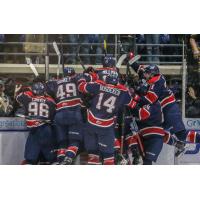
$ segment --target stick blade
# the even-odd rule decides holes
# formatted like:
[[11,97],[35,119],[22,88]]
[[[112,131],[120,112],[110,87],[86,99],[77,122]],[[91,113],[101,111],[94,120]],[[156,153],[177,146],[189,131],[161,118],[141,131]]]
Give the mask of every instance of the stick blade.
[[58,47],[57,43],[54,41],[53,44],[54,49],[57,55],[60,56],[61,54]]
[[31,62],[32,64],[31,58],[27,57],[25,58],[28,65],[30,65]]
[[123,54],[123,56],[122,54],[118,61],[116,65],[116,67],[120,68],[123,62],[127,57],[127,54]]

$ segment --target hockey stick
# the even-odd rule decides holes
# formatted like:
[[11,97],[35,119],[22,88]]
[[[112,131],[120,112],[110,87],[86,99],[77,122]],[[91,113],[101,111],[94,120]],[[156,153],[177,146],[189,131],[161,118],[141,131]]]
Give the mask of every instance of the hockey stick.
[[139,131],[136,123],[134,117],[133,120],[130,124],[130,128],[133,135],[136,136],[138,143],[140,151],[141,151],[142,157],[145,157],[145,152],[144,147],[142,143],[141,139],[138,133]]
[[63,36],[61,33],[60,35],[59,39],[60,37],[61,49],[61,54],[62,68],[62,72],[64,69],[64,59],[63,46]]
[[104,40],[104,51],[105,57],[107,54],[107,43],[105,38]]
[[127,54],[122,54],[124,55],[121,55],[117,62],[116,67],[119,68],[120,68],[123,62],[127,57]]
[[121,139],[120,148],[120,152],[121,156],[123,156],[124,146],[124,142],[125,128],[125,116],[126,108],[124,107],[122,115],[122,126],[121,124],[122,128]]
[[81,43],[79,43],[79,45],[77,49],[76,56],[76,60],[77,58],[78,64],[79,62],[85,72],[86,68],[80,57],[79,53],[81,45]]
[[57,43],[54,41],[53,44],[54,49],[58,57],[58,61],[57,72],[57,79],[59,79],[60,69],[61,58],[61,54],[58,47]]
[[38,71],[37,71],[35,66],[33,64],[30,58],[28,57],[26,57],[26,61],[28,66],[29,66],[36,77],[38,77],[39,76]]
[[141,55],[137,55],[135,56],[131,59],[129,60],[128,64],[131,65],[136,62],[141,58]]

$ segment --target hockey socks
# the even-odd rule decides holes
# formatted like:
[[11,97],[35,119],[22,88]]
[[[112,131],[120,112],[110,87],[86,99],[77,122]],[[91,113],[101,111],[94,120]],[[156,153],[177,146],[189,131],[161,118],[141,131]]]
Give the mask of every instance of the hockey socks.
[[99,155],[95,152],[93,153],[89,153],[88,156],[88,162],[86,162],[90,165],[99,165],[100,163],[100,159]]
[[191,130],[187,132],[187,140],[186,138],[187,142],[196,143],[200,143],[200,132],[192,130]]

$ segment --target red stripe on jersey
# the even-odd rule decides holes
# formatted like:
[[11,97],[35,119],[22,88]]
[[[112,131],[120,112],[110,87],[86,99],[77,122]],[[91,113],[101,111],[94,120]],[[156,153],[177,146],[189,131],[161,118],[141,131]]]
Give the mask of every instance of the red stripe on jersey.
[[125,138],[126,143],[128,146],[129,147],[130,147],[137,144],[137,140],[138,139],[134,140],[132,135],[130,135]]
[[81,104],[81,100],[78,98],[76,99],[68,100],[62,101],[64,102],[57,103],[56,110],[57,110],[68,107],[73,107]]
[[158,75],[153,77],[147,81],[149,85],[150,84],[153,84],[159,80],[160,80],[161,76],[162,75]]
[[150,115],[149,111],[144,108],[140,108],[139,113],[139,119],[141,120],[145,120],[149,118],[150,116]]
[[48,99],[47,100],[52,102],[52,103],[56,104],[53,98],[49,96],[45,96],[44,99]]
[[86,87],[87,83],[85,82],[81,82],[78,87],[78,90],[83,93],[87,93]]
[[187,136],[187,141],[193,143],[195,143],[196,139],[196,131],[189,131],[189,132]]
[[137,135],[133,135],[131,138],[131,140],[129,146],[138,145],[138,140]]
[[92,83],[93,82],[97,80],[98,80],[98,75],[96,73],[92,72],[89,73],[89,74],[91,78]]
[[45,124],[45,122],[41,120],[31,120],[27,119],[26,122],[27,127],[29,128],[38,127],[44,124]]
[[115,85],[107,84],[103,81],[102,80],[98,80],[94,82],[100,84],[101,84],[108,87],[118,89],[124,91],[128,91],[128,87],[127,89],[124,85],[120,84]]
[[140,134],[145,137],[145,136],[154,135],[164,136],[165,134],[163,128],[159,127],[148,127],[140,130]]
[[172,103],[174,103],[176,100],[173,94],[172,94],[168,97],[167,97],[161,101],[161,107],[163,108],[169,104]]
[[55,104],[55,102],[53,98],[49,96],[42,96],[44,95],[40,96],[34,95],[32,91],[28,91],[24,92],[24,94],[25,95],[31,98],[41,99],[50,101]]
[[103,119],[97,118],[93,115],[91,111],[88,110],[87,113],[88,122],[91,124],[101,127],[109,127],[113,125],[114,123],[114,118],[107,119]]
[[165,135],[164,136],[164,143],[168,144],[168,143],[170,140],[171,135],[170,132],[169,132],[165,130],[164,131]]
[[135,102],[136,101],[139,101],[140,100],[140,96],[136,94],[134,97]]
[[150,103],[154,103],[158,98],[158,97],[154,92],[150,91],[149,90],[145,96],[144,96]]
[[114,146],[115,149],[120,149],[120,140],[116,138],[115,137]]
[[135,107],[137,104],[134,99],[131,99],[130,103],[127,105],[133,109],[134,107],[135,109]]

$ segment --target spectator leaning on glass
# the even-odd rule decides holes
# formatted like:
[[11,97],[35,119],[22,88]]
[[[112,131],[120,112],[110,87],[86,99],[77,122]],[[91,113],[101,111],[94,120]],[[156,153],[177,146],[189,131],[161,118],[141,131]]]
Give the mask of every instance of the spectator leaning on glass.
[[3,81],[1,79],[0,81],[0,117],[5,117],[9,116],[9,115],[11,112],[13,108],[11,104],[10,104],[11,102],[9,97],[4,93],[5,89],[5,86]]
[[188,90],[188,94],[191,99],[189,100],[188,98],[187,107],[187,117],[196,117],[194,118],[198,117],[199,119],[200,115],[200,98],[198,97],[197,96],[197,91],[194,90],[193,87],[189,87]]

